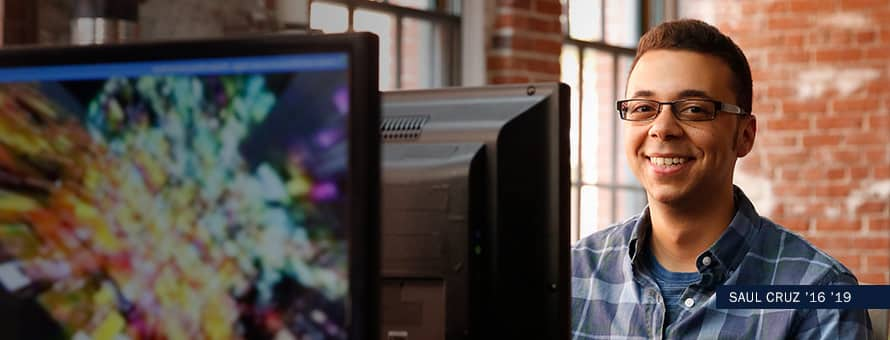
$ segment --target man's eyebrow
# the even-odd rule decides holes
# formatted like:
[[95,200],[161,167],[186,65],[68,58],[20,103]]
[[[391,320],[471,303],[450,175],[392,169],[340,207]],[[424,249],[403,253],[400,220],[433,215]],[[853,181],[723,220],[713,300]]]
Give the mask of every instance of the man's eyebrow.
[[702,97],[700,98],[712,98],[707,92],[699,90],[691,89],[687,89],[682,91],[677,95],[677,98]]
[[[696,97],[701,98],[713,98],[705,91],[693,89],[686,89],[679,92],[675,98],[679,99],[686,98]],[[633,98],[648,97],[654,97],[655,93],[650,90],[639,90],[633,93]]]
[[641,97],[652,97],[654,96],[654,92],[647,90],[639,90],[634,93],[632,97],[636,98]]

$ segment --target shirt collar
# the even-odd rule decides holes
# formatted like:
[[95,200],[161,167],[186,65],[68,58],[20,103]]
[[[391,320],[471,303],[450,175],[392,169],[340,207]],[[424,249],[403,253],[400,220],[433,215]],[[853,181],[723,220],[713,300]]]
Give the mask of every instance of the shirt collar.
[[632,265],[637,265],[641,259],[637,255],[641,253],[640,249],[637,247],[644,247],[647,243],[648,235],[651,229],[651,220],[649,207],[647,205],[640,216],[635,222],[631,238],[628,244],[628,253]]
[[[698,256],[696,263],[699,271],[702,275],[702,286],[713,286],[722,283],[730,272],[734,271],[746,255],[759,233],[760,227],[760,218],[753,205],[740,188],[734,185],[733,189],[736,212],[728,227],[712,246]],[[646,244],[651,230],[651,219],[648,205],[636,221],[628,245],[628,253],[632,266],[638,265],[642,259],[640,255],[641,251]]]

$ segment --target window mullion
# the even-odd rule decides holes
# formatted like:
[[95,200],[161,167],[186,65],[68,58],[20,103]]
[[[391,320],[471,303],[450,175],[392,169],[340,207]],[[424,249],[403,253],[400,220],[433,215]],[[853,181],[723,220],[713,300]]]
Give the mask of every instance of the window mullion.
[[[618,142],[618,134],[619,124],[613,113],[610,119],[612,123],[613,139],[611,154],[611,160],[612,174],[611,182],[614,186],[618,184]],[[617,88],[619,78],[618,74],[619,70],[619,58],[618,54],[612,53],[613,70],[612,89],[613,99],[618,99],[618,92]],[[611,221],[618,221],[618,207],[617,196],[618,189],[611,189],[612,209]]]
[[571,38],[571,22],[569,14],[571,9],[570,6],[570,0],[566,0],[564,4],[564,14],[565,18],[564,33],[565,36]]
[[601,35],[600,40],[605,43],[606,41],[606,13],[607,7],[606,2],[609,0],[602,0],[601,5],[600,15]]
[[578,138],[578,149],[577,162],[578,166],[576,170],[576,174],[579,184],[577,187],[576,196],[577,196],[578,208],[574,217],[576,220],[576,235],[580,235],[581,230],[580,217],[582,207],[581,192],[585,182],[583,177],[585,164],[583,157],[583,121],[584,95],[583,97],[584,81],[584,48],[580,46],[577,46],[578,60],[579,63],[578,70],[578,124],[577,128]]
[[350,32],[354,32],[354,13],[356,8],[355,4],[350,1],[347,5],[348,13],[348,22],[347,31]]
[[460,37],[461,35],[459,26],[452,25],[447,28],[450,36],[449,46],[451,51],[448,55],[449,61],[447,64],[448,70],[442,74],[448,74],[447,82],[443,80],[442,84],[450,86],[456,86],[462,82],[462,74],[460,70],[463,68],[461,57],[463,54],[463,46],[460,42]]
[[402,88],[403,62],[403,23],[404,17],[400,14],[396,14],[396,28],[395,32],[396,46],[396,71],[395,88]]

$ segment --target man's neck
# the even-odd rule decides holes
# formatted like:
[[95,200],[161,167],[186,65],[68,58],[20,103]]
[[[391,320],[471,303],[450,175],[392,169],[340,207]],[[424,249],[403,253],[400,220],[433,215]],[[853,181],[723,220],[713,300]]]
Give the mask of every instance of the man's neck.
[[696,204],[670,205],[658,202],[650,203],[650,212],[652,229],[649,247],[655,257],[664,268],[674,272],[697,272],[696,261],[698,256],[714,243],[728,226],[734,215],[735,209],[732,188]]

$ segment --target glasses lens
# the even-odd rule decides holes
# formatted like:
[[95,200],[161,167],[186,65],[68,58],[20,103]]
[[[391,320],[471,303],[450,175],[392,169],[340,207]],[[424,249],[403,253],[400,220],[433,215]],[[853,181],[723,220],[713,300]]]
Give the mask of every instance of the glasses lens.
[[658,106],[657,102],[645,100],[630,100],[623,102],[619,109],[621,112],[624,119],[634,121],[651,119],[655,116],[658,110]]
[[682,120],[690,120],[695,121],[706,120],[710,120],[714,119],[716,111],[716,103],[705,100],[696,100],[685,100],[676,102],[674,105],[675,114]]

